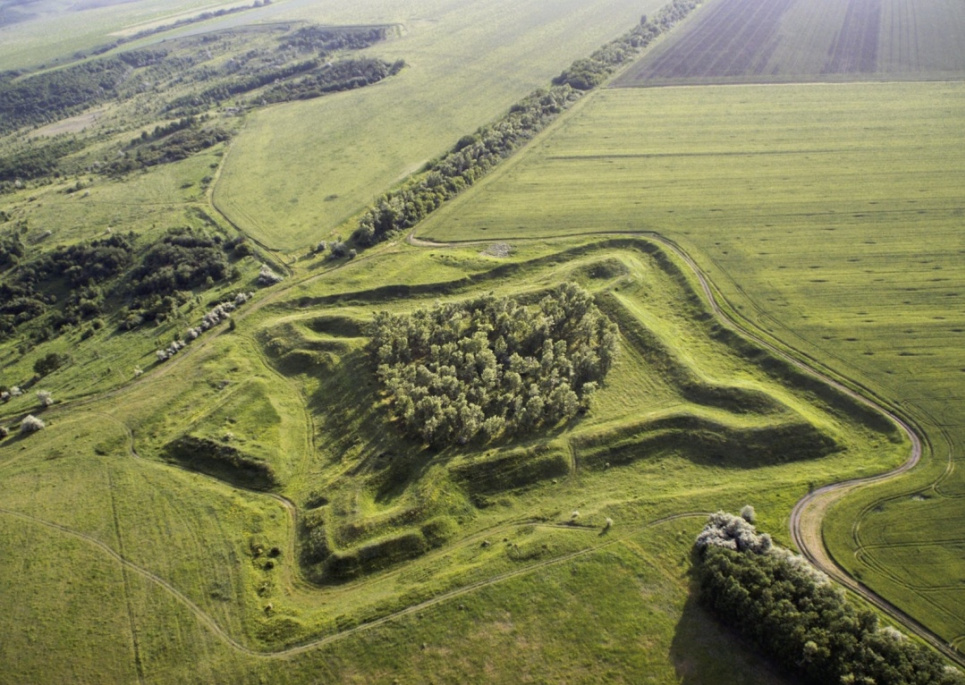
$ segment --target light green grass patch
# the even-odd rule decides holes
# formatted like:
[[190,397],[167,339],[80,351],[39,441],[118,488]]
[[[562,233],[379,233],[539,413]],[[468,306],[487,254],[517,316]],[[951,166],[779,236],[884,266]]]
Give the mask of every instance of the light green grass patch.
[[[383,191],[450,147],[463,135],[492,120],[533,89],[545,85],[568,64],[633,26],[642,14],[660,7],[660,1],[581,2],[547,3],[535,1],[477,3],[451,0],[420,7],[416,15],[400,16],[398,9],[376,14],[369,7],[386,8],[380,2],[346,10],[346,20],[361,13],[405,23],[405,33],[396,41],[371,48],[371,53],[387,60],[404,59],[409,66],[397,76],[375,87],[330,96],[315,101],[274,107],[250,116],[243,134],[235,140],[213,198],[220,209],[257,239],[275,248],[292,251],[332,237],[335,228]],[[331,10],[324,13],[326,22],[339,23]],[[342,229],[344,239],[354,227]]]

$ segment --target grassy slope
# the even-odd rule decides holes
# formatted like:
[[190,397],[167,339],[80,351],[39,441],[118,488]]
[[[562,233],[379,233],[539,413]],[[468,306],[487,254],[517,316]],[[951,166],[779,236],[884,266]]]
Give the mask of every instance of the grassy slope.
[[[960,520],[961,470],[955,470],[921,502],[910,495],[934,481],[963,444],[961,405],[963,389],[965,312],[960,223],[965,169],[956,151],[962,148],[965,117],[965,86],[955,83],[662,89],[602,92],[528,155],[487,181],[480,192],[465,196],[425,225],[423,236],[443,240],[534,237],[591,231],[657,230],[692,248],[738,311],[761,328],[891,399],[923,426],[932,443],[935,457],[916,475],[891,486],[871,489],[846,503],[832,523],[829,540],[837,557],[869,584],[952,640],[965,633],[962,617],[946,610],[962,601],[957,575],[961,538],[945,517]],[[944,549],[917,581],[907,578],[916,544],[938,538]],[[858,540],[852,539],[851,522],[859,517]],[[879,511],[879,498],[898,496]],[[851,548],[862,547],[855,560]]]
[[80,3],[61,0],[41,0],[21,8],[21,13],[30,15],[28,19],[0,27],[0,69],[12,69],[36,66],[45,62],[112,42],[112,33],[135,27],[139,29],[157,23],[166,24],[182,18],[194,16],[204,11],[214,11],[220,8],[234,6],[237,2],[220,2],[209,0],[174,0],[160,4],[151,0],[136,0],[132,2],[108,3]]
[[378,1],[356,7],[346,19],[327,12],[316,19],[335,22],[357,20],[366,9],[383,20],[391,16],[405,23],[405,33],[397,41],[372,47],[371,52],[388,60],[403,58],[410,65],[398,76],[378,86],[307,102],[275,107],[250,117],[245,132],[234,142],[214,197],[220,209],[262,241],[284,250],[303,248],[330,237],[332,230],[385,189],[452,145],[458,138],[495,118],[522,96],[545,84],[567,64],[630,28],[642,13],[659,8],[660,1],[580,2],[499,1],[482,3],[454,0],[420,3],[413,13],[397,17],[398,9],[378,15]]
[[[309,309],[265,308],[242,320],[237,332],[210,338],[111,398],[82,407],[47,412],[48,430],[27,440],[7,439],[0,450],[0,534],[15,547],[27,527],[31,532],[31,557],[75,569],[54,578],[14,564],[3,568],[4,581],[33,599],[23,604],[6,594],[11,616],[52,626],[18,649],[16,678],[43,681],[96,672],[108,680],[130,680],[138,662],[145,682],[253,682],[270,672],[277,682],[302,682],[316,678],[367,681],[391,675],[407,683],[430,671],[442,682],[488,676],[492,681],[597,680],[601,673],[615,682],[779,682],[704,618],[687,597],[688,547],[705,511],[754,499],[766,527],[781,534],[783,517],[810,481],[823,482],[897,462],[905,449],[827,412],[753,368],[729,347],[708,338],[683,290],[648,257],[633,250],[599,247],[486,285],[504,293],[542,287],[565,279],[609,287],[661,337],[680,341],[680,354],[705,381],[765,390],[786,407],[766,420],[796,414],[825,427],[847,449],[817,461],[749,465],[666,452],[610,470],[581,469],[569,477],[511,495],[496,495],[488,509],[468,510],[455,499],[461,522],[458,538],[435,553],[362,581],[323,589],[309,588],[294,570],[291,523],[280,503],[156,461],[163,445],[186,428],[216,437],[227,428],[237,446],[273,430],[263,419],[274,415],[278,433],[293,434],[287,449],[260,452],[283,477],[283,493],[302,503],[314,487],[332,498],[325,511],[337,538],[348,525],[373,525],[372,536],[392,531],[392,515],[445,481],[446,462],[465,457],[444,452],[387,498],[379,495],[369,461],[370,450],[390,448],[400,459],[420,451],[394,438],[381,410],[357,409],[373,399],[346,352],[336,366],[283,377],[262,362],[252,342],[285,335],[295,346],[335,339],[346,331],[316,321],[320,315],[368,318],[374,305]],[[648,361],[626,344],[611,382],[598,398],[598,410],[575,428],[586,433],[690,406],[739,426],[761,421],[754,415],[691,406],[651,369]],[[487,581],[507,577],[384,626],[345,637],[303,653],[270,660],[243,654],[205,622],[210,620],[236,643],[261,650],[326,634],[476,581]],[[380,272],[360,260],[308,286],[297,298],[341,288],[355,276],[359,289],[385,284]],[[255,544],[281,547],[279,565],[270,571],[250,552]],[[565,521],[576,508],[589,529],[520,524],[535,515],[551,523]],[[363,417],[355,432],[327,430],[342,415]],[[91,536],[133,563],[123,567],[103,549],[73,533]],[[410,249],[383,259],[421,261],[433,252]],[[444,272],[479,271],[470,266],[455,270],[453,262],[480,262],[457,250]],[[607,264],[612,280],[599,282],[587,277],[596,264]],[[527,259],[560,249],[534,246],[515,259]],[[598,534],[605,515],[617,521],[609,537]],[[696,513],[677,523],[659,523],[667,514]],[[81,637],[90,637],[90,652],[74,650]],[[126,592],[108,591],[127,575]],[[513,658],[493,658],[513,644]],[[317,447],[297,434],[312,431]],[[142,571],[167,581],[179,596]],[[91,549],[102,561],[92,567]],[[140,459],[130,453],[132,436]]]

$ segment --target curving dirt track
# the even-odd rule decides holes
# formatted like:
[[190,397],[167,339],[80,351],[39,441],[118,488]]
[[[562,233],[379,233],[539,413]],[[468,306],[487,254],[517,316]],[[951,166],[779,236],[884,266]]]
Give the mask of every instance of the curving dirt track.
[[[170,582],[133,562],[96,537],[38,517],[0,507],[0,514],[42,526],[81,540],[98,548],[123,567],[130,570],[159,587],[190,611],[196,618],[227,645],[239,652],[255,657],[274,659],[294,656],[346,638],[354,634],[386,624],[405,616],[417,613],[438,604],[501,582],[584,556],[624,541],[636,532],[685,518],[706,518],[710,512],[684,512],[659,518],[631,528],[623,535],[609,537],[606,541],[559,557],[552,558],[448,591],[379,618],[354,627],[300,644],[274,651],[261,651],[250,648],[234,638],[219,625],[214,619]],[[586,532],[583,528],[568,526],[560,526],[576,532]]]
[[[617,231],[588,235],[636,235],[650,239],[663,245],[685,262],[698,280],[711,309],[718,318],[739,330],[750,339],[799,369],[889,418],[909,439],[911,447],[908,459],[896,469],[878,475],[835,483],[814,490],[798,501],[791,513],[789,525],[791,536],[802,555],[828,576],[862,597],[901,624],[909,631],[930,644],[947,658],[960,666],[965,667],[965,657],[956,648],[955,644],[949,644],[925,626],[853,578],[835,562],[824,544],[822,529],[823,520],[830,506],[857,488],[893,479],[913,469],[920,461],[923,451],[922,440],[910,423],[886,407],[847,386],[769,342],[755,333],[750,325],[736,320],[720,306],[720,301],[708,278],[692,258],[678,244],[661,234],[649,231]],[[409,244],[420,247],[441,248],[474,244],[487,244],[492,241],[470,241],[455,243],[440,243],[417,238],[413,232],[406,237]]]

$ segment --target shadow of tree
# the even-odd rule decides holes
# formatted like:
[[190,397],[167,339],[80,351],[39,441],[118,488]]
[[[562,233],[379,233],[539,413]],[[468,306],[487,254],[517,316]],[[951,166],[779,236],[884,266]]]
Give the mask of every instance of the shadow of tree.
[[690,594],[684,606],[671,643],[670,656],[680,685],[802,685],[802,681],[780,672],[760,655],[753,646],[719,624],[700,605],[697,599],[697,587],[692,585]]

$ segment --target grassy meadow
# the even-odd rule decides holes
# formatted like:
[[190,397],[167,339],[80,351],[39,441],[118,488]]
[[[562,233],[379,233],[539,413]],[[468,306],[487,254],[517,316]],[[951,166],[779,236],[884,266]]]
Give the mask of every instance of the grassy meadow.
[[[437,251],[407,247],[321,274],[288,296],[239,316],[237,330],[201,339],[184,354],[101,399],[41,413],[49,428],[31,437],[10,436],[0,446],[0,526],[6,546],[22,545],[24,527],[30,529],[30,557],[43,567],[64,565],[81,574],[33,573],[20,564],[2,571],[31,601],[9,605],[10,614],[37,626],[29,648],[16,641],[3,645],[17,679],[80,678],[98,671],[105,680],[255,682],[269,671],[277,682],[302,682],[314,673],[339,682],[394,676],[412,682],[429,669],[441,683],[488,673],[494,681],[591,680],[603,673],[616,682],[781,682],[704,616],[689,596],[689,549],[707,511],[754,501],[764,526],[787,543],[783,522],[793,502],[811,486],[897,465],[908,447],[893,431],[880,432],[830,396],[820,396],[766,364],[753,346],[721,333],[684,268],[646,241],[576,241],[551,246],[532,244],[508,261],[455,250],[418,295],[402,301],[382,289],[394,263],[443,260]],[[464,298],[482,285],[501,295],[538,292],[564,280],[591,288],[621,329],[618,363],[588,416],[543,438],[432,451],[398,436],[375,389],[358,333],[377,309],[405,310],[443,297]],[[442,519],[449,521],[450,539],[439,548],[341,584],[312,584],[296,560],[307,551],[302,527],[322,522],[330,545],[344,555]],[[181,434],[208,437],[272,466],[282,500],[203,475],[170,458],[169,445]],[[567,466],[551,478],[528,478],[521,489],[493,474],[490,464],[562,454]],[[786,435],[787,450],[746,449],[769,430]],[[684,427],[698,425],[707,449],[691,449]],[[509,645],[519,646],[509,661],[493,656]],[[42,599],[54,585],[63,588],[52,605]],[[72,647],[91,634],[89,652]]]
[[[572,61],[631,28],[644,13],[658,9],[660,1],[578,2],[548,3],[536,1],[475,3],[464,0],[419,3],[413,14],[397,17],[398,9],[373,12],[385,3],[351,3],[344,18],[331,16],[331,8],[323,5],[313,17],[318,22],[356,21],[364,8],[380,18],[401,21],[406,28],[399,39],[370,48],[372,54],[387,60],[404,59],[408,66],[398,76],[378,86],[269,109],[249,117],[244,131],[233,143],[213,198],[218,208],[257,239],[276,249],[291,251],[331,238],[342,223],[389,187],[449,148],[463,135],[491,121],[532,90],[544,86]],[[297,16],[308,19],[308,6]]]
[[[89,340],[76,326],[37,347],[12,337],[0,345],[2,383],[29,385],[35,360],[52,351],[72,361],[0,408],[0,539],[8,563],[0,566],[0,682],[181,683],[425,682],[791,684],[698,605],[691,573],[691,544],[709,512],[753,504],[760,529],[790,547],[789,516],[795,503],[815,487],[892,470],[907,458],[911,445],[894,426],[842,393],[814,381],[717,318],[691,268],[653,233],[679,244],[706,273],[728,314],[771,342],[895,409],[923,432],[927,451],[920,467],[901,479],[857,490],[834,506],[822,532],[832,555],[849,573],[960,649],[965,649],[961,455],[965,445],[965,243],[960,230],[965,210],[965,84],[957,39],[965,14],[950,0],[710,2],[616,81],[631,86],[682,45],[717,55],[707,78],[740,80],[756,70],[778,81],[818,74],[836,49],[835,31],[872,41],[845,17],[878,17],[874,75],[844,68],[861,51],[841,52],[840,80],[896,78],[903,81],[601,89],[589,94],[515,156],[418,226],[416,245],[401,237],[341,261],[308,252],[317,241],[333,239],[370,200],[663,3],[422,0],[416,3],[275,0],[270,5],[145,38],[138,45],[247,23],[398,24],[365,54],[408,64],[400,74],[370,87],[216,118],[237,136],[184,160],[111,177],[79,173],[40,181],[0,196],[0,210],[33,250],[134,230],[146,241],[177,225],[252,238],[263,253],[237,259],[240,276],[189,295],[166,322],[119,333],[120,307]],[[373,317],[493,294],[531,302],[561,283],[580,284],[619,327],[618,357],[588,413],[539,434],[435,449],[401,436],[365,346]],[[34,66],[131,32],[239,3],[45,0],[12,7],[0,0],[0,67]],[[131,137],[137,101],[32,132],[54,138],[90,124],[97,135],[90,158]],[[226,292],[256,290],[256,297],[163,364],[154,353],[183,336]],[[713,18],[733,20],[755,18],[714,42],[697,40]],[[255,278],[263,257],[287,278],[261,291]],[[739,42],[768,33],[774,51],[735,54]],[[19,435],[19,421],[32,412],[47,424],[37,434]],[[57,402],[41,409],[36,389],[50,390]],[[17,149],[33,144],[20,132],[5,141]],[[353,573],[332,574],[333,558]]]
[[[602,232],[656,231],[678,241],[694,254],[739,315],[766,333],[869,389],[917,422],[930,441],[931,457],[914,475],[892,484],[868,489],[843,502],[829,524],[828,542],[836,557],[858,577],[952,642],[965,633],[961,613],[948,610],[960,601],[960,538],[947,523],[962,516],[957,504],[963,485],[955,461],[965,439],[958,410],[965,372],[962,343],[965,332],[961,223],[965,171],[959,155],[965,112],[965,87],[958,83],[850,84],[846,85],[748,86],[606,91],[585,103],[533,149],[425,223],[420,236],[441,241],[529,239]],[[935,563],[913,583],[907,577],[919,563],[911,552],[930,539],[942,539]]]

